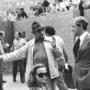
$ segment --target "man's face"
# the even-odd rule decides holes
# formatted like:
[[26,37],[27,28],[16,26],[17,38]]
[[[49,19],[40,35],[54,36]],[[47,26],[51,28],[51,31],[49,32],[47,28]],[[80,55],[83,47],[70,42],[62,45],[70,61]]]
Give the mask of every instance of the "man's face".
[[77,26],[76,23],[73,23],[72,27],[72,31],[75,36],[79,36],[81,32],[81,27]]
[[33,33],[36,39],[42,38],[43,35],[41,30],[37,30]]

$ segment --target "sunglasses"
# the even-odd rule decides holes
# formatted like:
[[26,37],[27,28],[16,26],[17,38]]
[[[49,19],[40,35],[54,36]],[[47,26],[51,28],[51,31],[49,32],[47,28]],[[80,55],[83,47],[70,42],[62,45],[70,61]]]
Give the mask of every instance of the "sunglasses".
[[37,74],[37,75],[41,78],[48,76],[48,73],[41,73]]

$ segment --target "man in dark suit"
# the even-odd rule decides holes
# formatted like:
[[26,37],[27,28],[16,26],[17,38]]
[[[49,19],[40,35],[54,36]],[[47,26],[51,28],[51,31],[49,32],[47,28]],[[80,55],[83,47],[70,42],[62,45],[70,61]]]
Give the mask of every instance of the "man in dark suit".
[[88,23],[86,19],[84,17],[80,16],[75,18],[74,17],[73,27],[72,25],[72,30],[75,36],[77,36],[75,40],[75,44],[73,48],[73,52],[75,57],[75,62],[74,71],[73,76],[74,74],[74,82],[77,89],[78,90],[90,90],[90,35],[87,30]]

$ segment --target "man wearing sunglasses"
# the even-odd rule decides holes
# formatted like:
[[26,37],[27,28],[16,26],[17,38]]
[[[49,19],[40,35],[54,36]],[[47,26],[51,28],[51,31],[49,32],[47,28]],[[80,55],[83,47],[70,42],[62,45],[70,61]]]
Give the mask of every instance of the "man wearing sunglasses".
[[[48,89],[46,90],[54,90],[56,89],[52,88],[55,84],[55,82],[52,86],[50,80],[53,79],[56,79],[54,78],[59,77],[60,73],[59,75],[58,67],[56,63],[56,61],[52,52],[52,48],[53,49],[51,44],[50,43],[50,42],[44,40],[43,33],[43,27],[41,27],[41,26],[38,22],[34,22],[32,25],[32,32],[34,36],[34,38],[28,42],[27,41],[26,45],[23,46],[19,49],[13,52],[5,54],[6,55],[2,55],[1,54],[0,59],[3,59],[5,61],[12,61],[21,59],[27,57],[27,61],[26,72],[26,80],[28,80],[29,74],[30,73],[33,66],[34,65],[38,65],[36,64],[41,63],[45,65],[46,66],[49,73],[49,80],[47,82]],[[62,90],[67,90],[67,89],[66,85]],[[62,55],[62,53],[60,50],[60,54]],[[42,77],[42,75],[38,75],[41,77]],[[57,82],[55,80],[53,81]],[[60,87],[59,89],[61,90]],[[59,46],[58,48],[60,48]]]

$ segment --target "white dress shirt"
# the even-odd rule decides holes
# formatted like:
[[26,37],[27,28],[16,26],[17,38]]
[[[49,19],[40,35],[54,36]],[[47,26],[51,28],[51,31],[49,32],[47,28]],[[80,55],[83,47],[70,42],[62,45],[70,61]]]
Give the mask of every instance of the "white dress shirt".
[[86,30],[80,37],[78,36],[76,37],[75,42],[79,39],[78,38],[80,39],[80,47],[82,44],[84,39],[88,33]]
[[82,44],[84,39],[88,33],[86,30],[80,37],[80,47]]

